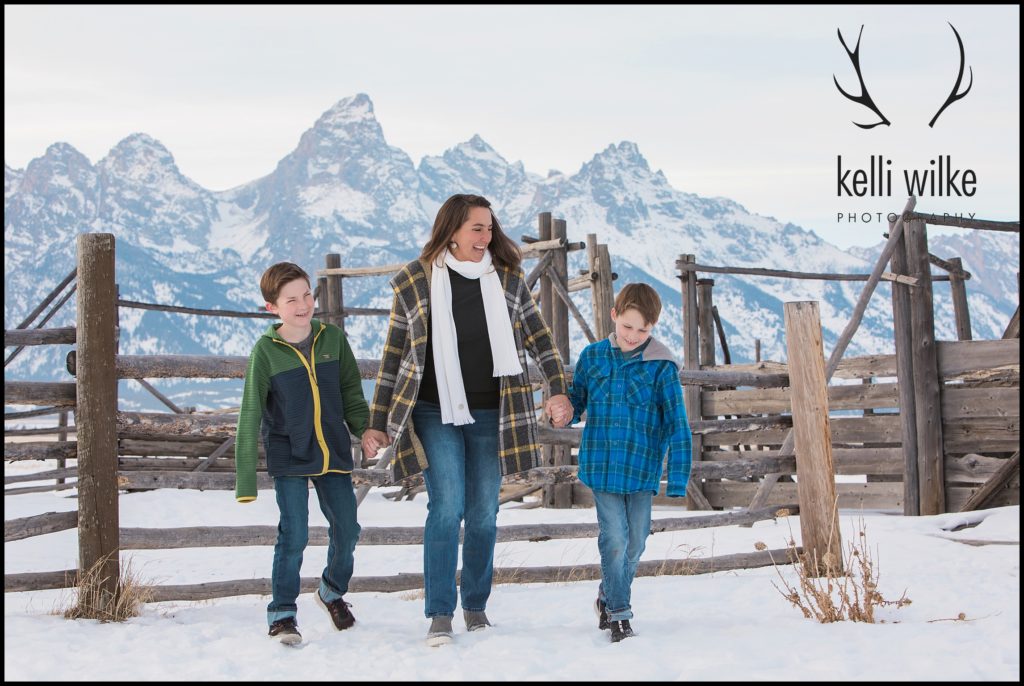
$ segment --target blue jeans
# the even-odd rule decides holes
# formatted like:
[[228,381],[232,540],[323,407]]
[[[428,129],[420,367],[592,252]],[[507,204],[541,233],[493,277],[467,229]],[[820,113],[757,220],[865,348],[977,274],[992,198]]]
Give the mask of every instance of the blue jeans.
[[320,591],[326,603],[339,598],[346,592],[353,573],[354,551],[361,529],[357,521],[355,497],[350,474],[329,473],[316,477],[291,476],[277,477],[273,480],[280,513],[277,541],[274,550],[272,577],[272,600],[267,608],[268,623],[297,614],[296,600],[300,591],[300,570],[308,538],[308,509],[309,495],[307,479],[312,479],[322,510],[329,524],[327,563],[321,575]]
[[599,589],[599,597],[605,602],[609,620],[616,621],[632,619],[633,615],[630,603],[632,582],[650,530],[653,493],[649,491],[626,494],[618,494],[594,490],[593,494],[597,512],[599,527],[598,545],[601,559],[602,579]]
[[425,617],[453,616],[456,605],[456,573],[461,522],[466,522],[462,552],[461,603],[463,610],[484,611],[491,590],[499,495],[502,477],[498,455],[499,438],[497,409],[470,410],[475,423],[459,426],[442,423],[440,406],[419,400],[412,411],[413,427],[426,452],[429,466],[423,473],[428,496],[428,514],[424,529]]

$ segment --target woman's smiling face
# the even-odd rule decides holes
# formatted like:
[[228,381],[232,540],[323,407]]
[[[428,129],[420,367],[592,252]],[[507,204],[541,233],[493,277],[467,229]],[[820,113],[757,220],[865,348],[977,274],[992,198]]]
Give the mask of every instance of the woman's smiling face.
[[471,207],[467,219],[452,236],[452,241],[456,246],[450,248],[452,254],[457,260],[478,262],[482,260],[492,238],[493,223],[490,208],[482,207]]

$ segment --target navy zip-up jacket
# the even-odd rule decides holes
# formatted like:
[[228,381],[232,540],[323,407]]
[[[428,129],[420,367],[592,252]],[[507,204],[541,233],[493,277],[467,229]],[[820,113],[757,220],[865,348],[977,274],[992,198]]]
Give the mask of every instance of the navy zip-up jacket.
[[256,468],[258,458],[258,437],[262,435],[269,476],[319,476],[329,472],[350,473],[353,468],[349,430],[359,438],[364,432],[369,414],[368,405],[363,395],[358,365],[343,332],[338,327],[312,319],[313,340],[311,352],[312,365],[301,352],[278,335],[279,323],[270,326],[254,347],[249,359],[238,422],[235,450],[236,474],[236,499],[243,503],[257,499]]

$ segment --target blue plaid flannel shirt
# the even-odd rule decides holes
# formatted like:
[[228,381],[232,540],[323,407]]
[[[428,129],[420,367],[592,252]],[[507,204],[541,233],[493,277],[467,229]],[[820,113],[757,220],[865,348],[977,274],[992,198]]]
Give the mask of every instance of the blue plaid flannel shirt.
[[652,338],[640,353],[627,358],[613,342],[614,332],[609,338],[587,346],[582,352],[576,365],[570,395],[574,410],[573,424],[582,421],[581,416],[586,410],[586,422],[579,451],[579,479],[593,490],[622,494],[649,491],[657,493],[660,482],[663,458],[668,454],[668,496],[685,496],[691,465],[691,435],[679,380],[677,362],[665,346]]

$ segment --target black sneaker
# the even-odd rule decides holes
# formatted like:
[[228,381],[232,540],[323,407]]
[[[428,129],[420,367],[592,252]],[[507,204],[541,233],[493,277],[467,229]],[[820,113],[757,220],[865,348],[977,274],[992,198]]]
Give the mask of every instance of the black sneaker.
[[610,628],[605,602],[599,597],[595,601],[594,608],[599,618],[599,624],[598,626],[599,630],[606,630]]
[[624,639],[635,635],[631,628],[629,620],[623,620],[619,621],[610,621],[611,635],[611,642],[618,642]]
[[295,618],[290,616],[276,621],[270,625],[268,635],[276,639],[283,644],[288,645],[295,645],[301,643],[302,639],[301,635],[298,630]]
[[350,604],[344,601],[342,597],[330,602],[323,601],[318,589],[315,594],[316,603],[328,612],[337,630],[344,630],[351,627],[355,623],[355,619],[349,610]]

